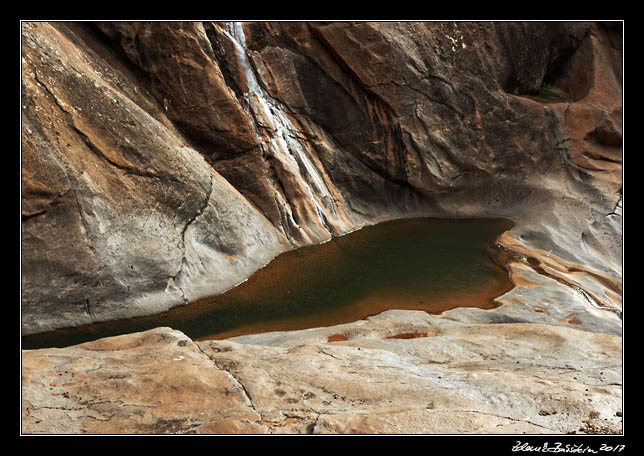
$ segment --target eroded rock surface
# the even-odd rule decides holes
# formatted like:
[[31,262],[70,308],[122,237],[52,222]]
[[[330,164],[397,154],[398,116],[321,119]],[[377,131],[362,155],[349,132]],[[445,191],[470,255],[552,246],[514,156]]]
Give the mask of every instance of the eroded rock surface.
[[504,305],[492,311],[456,309],[439,316],[396,312],[345,327],[275,334],[217,342],[194,342],[166,328],[67,348],[23,351],[23,430],[28,433],[285,432],[482,432],[615,432],[620,429],[622,297],[622,27],[620,23],[552,22],[368,22],[348,23],[278,22],[109,22],[105,23],[23,22],[22,27],[22,334],[165,311],[233,287],[280,253],[385,220],[414,216],[464,217],[503,216],[517,224],[497,240],[516,288],[497,299]]
[[[23,28],[23,134],[22,313],[25,334],[60,327],[159,312],[214,292],[222,292],[238,283],[285,248],[286,242],[266,218],[209,165],[202,155],[189,146],[136,77],[125,68],[79,24],[24,23]],[[217,280],[202,291],[204,277],[216,274]],[[75,45],[82,38],[86,46]]]
[[[165,328],[109,338],[68,348],[26,351],[23,356],[23,433],[223,433],[230,434],[283,433],[508,434],[621,433],[621,337],[532,323],[492,324],[462,323],[416,311],[389,311],[366,320],[335,327],[234,338],[226,341],[193,342],[180,332]],[[347,341],[329,342],[331,337],[342,335]]]
[[[418,215],[449,216],[507,216],[518,223],[512,232],[515,240],[621,281],[621,29],[619,24],[476,22],[243,23],[121,22],[96,23],[22,23],[23,331],[28,334],[66,326],[156,312],[231,288],[279,253],[386,219]],[[555,98],[542,92],[550,86]]]

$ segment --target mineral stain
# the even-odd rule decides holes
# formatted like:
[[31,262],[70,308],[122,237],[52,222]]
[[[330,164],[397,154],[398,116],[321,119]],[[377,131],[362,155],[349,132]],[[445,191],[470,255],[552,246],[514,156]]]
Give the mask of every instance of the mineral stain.
[[22,349],[68,346],[104,337],[140,331],[162,326],[168,326],[181,331],[193,339],[221,339],[245,334],[300,329],[348,323],[391,309],[422,310],[432,313],[438,313],[457,307],[476,307],[486,309],[498,307],[494,299],[512,288],[512,284],[499,256],[502,252],[494,246],[496,238],[514,224],[506,219],[449,219],[417,218],[392,221],[364,228],[322,244],[289,251],[279,256],[240,285],[223,294],[198,301],[154,316],[100,323],[74,328],[69,328],[23,337]]

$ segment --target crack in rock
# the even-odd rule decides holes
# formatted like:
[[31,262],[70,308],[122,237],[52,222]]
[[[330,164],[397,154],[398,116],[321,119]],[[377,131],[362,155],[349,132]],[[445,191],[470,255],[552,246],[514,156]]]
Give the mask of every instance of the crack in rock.
[[261,413],[259,413],[254,404],[251,395],[243,383],[229,370],[217,363],[217,362],[213,357],[203,350],[199,344],[193,341],[193,343],[198,350],[209,360],[211,361],[214,366],[218,369],[223,371],[227,373],[233,381],[240,389],[243,393],[253,411],[257,413],[261,421]]
[[181,260],[179,268],[176,273],[169,278],[180,291],[183,297],[184,304],[188,304],[188,300],[182,287],[176,283],[176,278],[182,273],[186,259],[186,255],[185,238],[188,228],[204,213],[207,208],[214,189],[214,179],[212,173],[209,175],[210,179],[210,184],[208,192],[204,201],[200,208],[197,211],[187,222],[183,228],[181,233],[181,237],[178,246],[181,252]]
[[542,425],[536,423],[529,420],[515,418],[507,416],[486,412],[479,411],[475,410],[450,410],[450,413],[458,412],[465,413],[472,413],[484,415],[491,416],[515,422],[526,423],[540,428],[545,429],[553,433],[555,432],[552,429]]
[[39,77],[37,71],[34,69],[34,79],[45,91],[52,99],[55,105],[65,114],[68,119],[68,124],[87,146],[91,151],[110,165],[127,173],[141,177],[157,179],[167,182],[173,182],[181,185],[180,180],[173,176],[164,174],[161,175],[142,171],[136,168],[118,163],[108,157],[90,138],[86,133],[79,129],[74,120],[73,114],[66,109],[58,98]]

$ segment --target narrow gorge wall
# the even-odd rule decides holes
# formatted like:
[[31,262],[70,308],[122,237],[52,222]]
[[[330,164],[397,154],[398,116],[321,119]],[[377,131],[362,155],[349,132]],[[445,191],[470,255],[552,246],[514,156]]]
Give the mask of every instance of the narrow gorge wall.
[[[103,23],[23,22],[22,27],[22,327],[24,335],[92,322],[160,312],[233,287],[281,252],[325,240],[372,223],[405,216],[505,216],[517,223],[502,243],[545,270],[591,293],[600,304],[621,308],[622,162],[622,24],[571,22],[369,22],[347,23],[278,22],[107,22]],[[522,265],[513,272],[518,282]]]

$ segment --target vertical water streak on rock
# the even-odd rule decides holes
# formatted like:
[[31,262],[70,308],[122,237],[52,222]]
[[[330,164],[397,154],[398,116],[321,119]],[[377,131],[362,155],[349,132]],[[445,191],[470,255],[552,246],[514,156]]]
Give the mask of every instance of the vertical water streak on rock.
[[[254,70],[248,58],[244,33],[241,22],[225,22],[224,30],[231,38],[238,56],[241,68],[244,74],[248,91],[242,95],[253,117],[259,126],[264,121],[270,122],[272,131],[267,141],[259,138],[261,143],[267,146],[266,152],[273,158],[283,163],[293,165],[300,177],[299,181],[308,195],[321,226],[332,236],[332,232],[327,222],[324,208],[325,204],[319,203],[318,198],[332,206],[334,200],[318,171],[309,158],[305,150],[297,139],[297,129],[289,118],[282,104],[270,96],[257,80]],[[288,218],[294,223],[292,213],[287,213]]]

